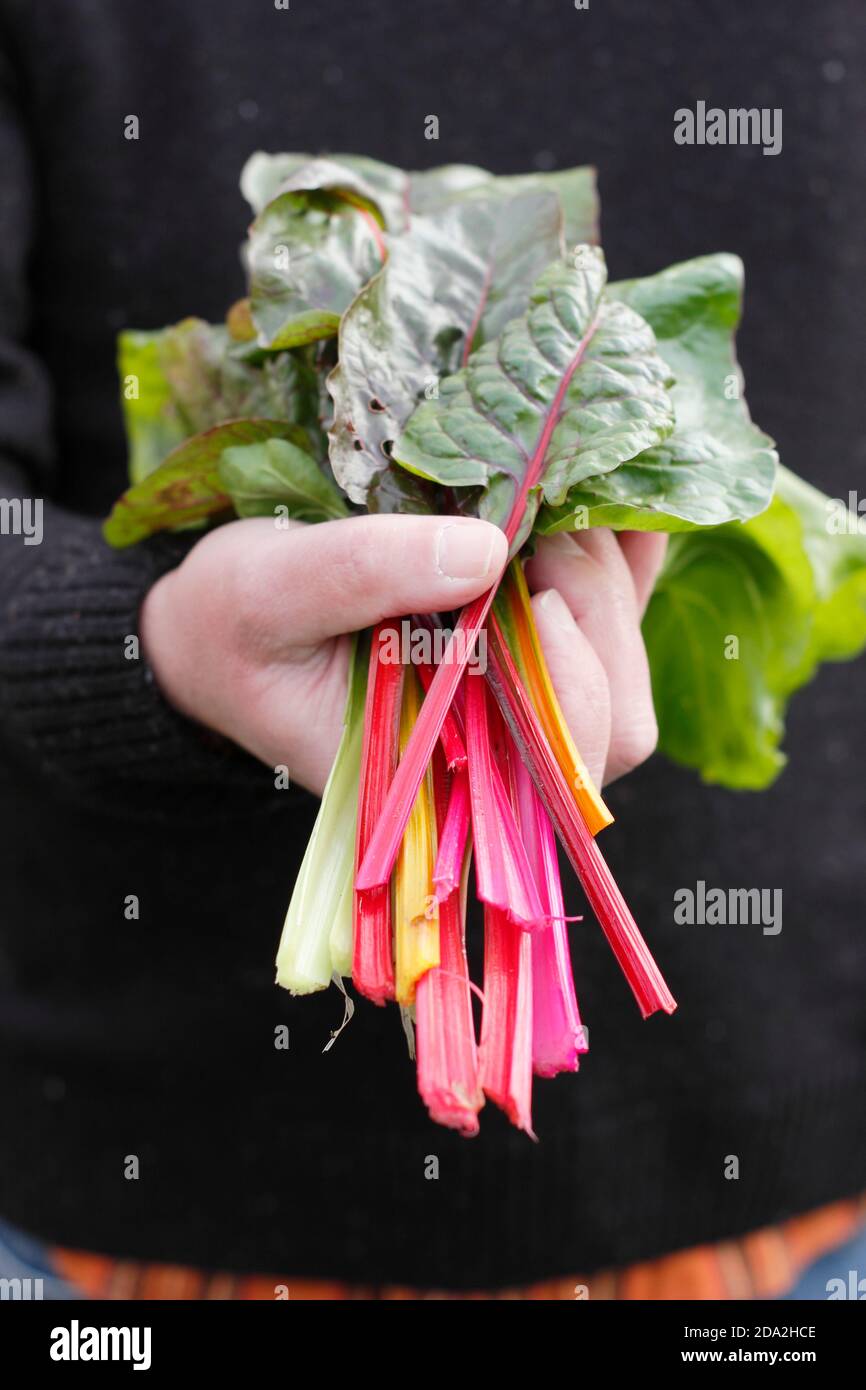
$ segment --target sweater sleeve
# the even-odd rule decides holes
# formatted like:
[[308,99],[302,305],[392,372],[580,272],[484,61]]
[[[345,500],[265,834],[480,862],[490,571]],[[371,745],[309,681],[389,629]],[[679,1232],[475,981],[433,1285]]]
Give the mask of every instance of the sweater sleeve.
[[179,561],[192,541],[168,536],[119,553],[104,542],[98,520],[70,512],[55,500],[63,496],[63,469],[52,442],[52,383],[30,340],[32,312],[28,287],[28,263],[34,228],[35,182],[25,126],[18,110],[12,64],[0,38],[0,337],[0,738],[11,751],[78,800],[149,816],[176,804],[238,810],[237,798],[266,807],[275,803],[273,773],[235,745],[183,718],[165,702],[135,642],[142,599],[156,579]]

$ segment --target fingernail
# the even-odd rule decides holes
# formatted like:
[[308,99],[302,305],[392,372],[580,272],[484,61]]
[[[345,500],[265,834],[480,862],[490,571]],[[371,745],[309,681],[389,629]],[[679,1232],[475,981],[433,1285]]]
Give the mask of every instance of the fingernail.
[[558,627],[573,636],[575,626],[575,621],[565,601],[559,592],[554,589],[549,589],[536,596],[535,602],[546,618]]
[[436,565],[439,573],[453,580],[467,580],[480,579],[493,574],[500,566],[496,561],[503,561],[505,541],[504,534],[490,524],[468,520],[447,523],[438,531],[436,553]]

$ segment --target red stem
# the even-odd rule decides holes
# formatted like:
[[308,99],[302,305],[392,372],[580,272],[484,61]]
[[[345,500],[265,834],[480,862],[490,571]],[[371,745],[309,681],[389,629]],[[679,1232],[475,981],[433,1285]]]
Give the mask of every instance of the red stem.
[[[399,751],[399,731],[403,676],[402,664],[382,659],[383,632],[392,630],[392,624],[380,623],[373,632],[370,656],[361,762],[355,859],[356,869],[363,856],[395,772]],[[366,890],[355,890],[353,906],[353,956],[352,977],[358,991],[380,1005],[395,995],[390,884],[386,883]]]
[[677,1006],[639,930],[594,839],[578,811],[568,785],[521,682],[495,614],[488,624],[488,662],[487,677],[521,754],[599,922],[635,996],[644,1018],[659,1009],[671,1014]]

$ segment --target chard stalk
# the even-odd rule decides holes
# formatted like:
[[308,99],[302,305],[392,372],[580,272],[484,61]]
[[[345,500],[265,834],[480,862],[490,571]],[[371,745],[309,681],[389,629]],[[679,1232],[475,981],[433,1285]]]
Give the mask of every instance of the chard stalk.
[[[396,1000],[406,1007],[414,1002],[418,982],[440,959],[439,905],[433,894],[433,868],[436,849],[436,818],[433,797],[432,769],[428,769],[419,789],[401,844],[395,871],[394,912],[394,930],[396,969]],[[401,753],[407,744],[420,707],[420,686],[414,669],[408,668],[404,683],[400,732]]]
[[[466,883],[469,859],[468,852],[463,859],[460,891],[450,895],[439,907],[440,965],[428,971],[418,983],[416,1001],[417,1076],[419,1092],[433,1120],[471,1137],[479,1131],[478,1112],[485,1101],[478,1077],[478,1061],[465,942]],[[434,756],[433,776],[437,823],[443,835],[450,803],[443,757]]]
[[341,741],[323,793],[316,821],[294,887],[281,936],[276,961],[278,984],[296,994],[304,994],[326,988],[334,971],[343,976],[351,973],[352,895],[358,788],[363,732],[367,653],[364,639],[353,640],[348,690]]
[[[385,621],[374,629],[370,652],[359,782],[355,867],[361,862],[374,826],[378,820],[397,765],[403,672],[401,664],[388,659],[388,635],[393,629],[393,622]],[[389,882],[362,890],[357,888],[357,873],[353,899],[353,945],[352,978],[359,991],[379,1005],[394,997],[391,890]]]
[[633,992],[644,1018],[659,1009],[671,1014],[677,1006],[633,918],[594,839],[576,807],[572,794],[521,682],[496,616],[492,614],[488,627],[488,662],[487,677],[519,750],[597,918]]
[[440,905],[446,901],[460,883],[470,825],[470,803],[468,773],[463,767],[453,774],[447,800],[447,808],[438,839],[438,849],[433,876],[435,896]]
[[511,759],[516,773],[519,824],[550,923],[532,934],[533,1026],[532,1041],[533,1069],[536,1075],[550,1077],[564,1071],[578,1071],[580,1054],[588,1051],[577,1005],[569,950],[555,837],[549,817],[527,769],[519,755]]
[[482,1024],[479,1058],[479,1079],[485,1094],[503,1109],[513,1123],[533,1137],[531,1118],[532,1062],[532,934],[525,932],[496,907],[484,906],[484,940],[485,946]]
[[545,914],[503,777],[496,760],[489,722],[488,703],[490,698],[486,684],[479,675],[470,675],[466,681],[465,704],[465,723],[477,893],[482,902],[499,909],[511,920],[529,929],[544,920]]
[[514,559],[510,565],[497,593],[496,612],[511,649],[516,664],[556,759],[572,790],[577,804],[592,835],[613,822],[613,817],[594,784],[575,744],[554,690],[535,625],[527,584],[520,559]]

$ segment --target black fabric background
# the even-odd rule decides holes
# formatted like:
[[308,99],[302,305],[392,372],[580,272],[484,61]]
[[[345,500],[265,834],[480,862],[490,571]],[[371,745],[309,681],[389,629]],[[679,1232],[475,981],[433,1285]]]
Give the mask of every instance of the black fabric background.
[[[330,1055],[319,1050],[340,1011],[336,997],[292,1002],[273,988],[270,961],[313,809],[304,797],[262,815],[191,827],[135,823],[82,808],[7,748],[2,774],[2,1016],[4,1048],[0,1207],[8,1217],[67,1244],[218,1266],[462,1286],[499,1284],[608,1265],[747,1230],[866,1187],[862,1091],[866,1045],[862,894],[866,865],[862,731],[864,663],[825,669],[790,709],[787,770],[768,794],[734,796],[656,759],[610,791],[618,821],[604,849],[681,1005],[676,1017],[642,1024],[598,929],[589,918],[573,931],[575,975],[593,1049],[579,1076],[536,1085],[536,1147],[487,1107],[480,1138],[469,1145],[430,1126],[416,1096],[396,1012],[364,1006]],[[248,217],[236,177],[252,149],[355,150],[408,166],[467,160],[502,172],[591,161],[599,167],[604,245],[614,279],[717,248],[738,252],[747,264],[746,316],[739,343],[751,409],[790,467],[835,496],[863,486],[865,60],[862,14],[853,0],[814,5],[596,0],[582,13],[563,0],[336,4],[155,0],[67,0],[63,5],[2,0],[0,17],[19,72],[39,187],[32,339],[54,377],[55,495],[74,510],[102,514],[122,486],[125,465],[113,360],[113,334],[122,326],[153,327],[191,313],[218,318],[243,285],[236,256]],[[672,923],[673,891],[696,882],[783,888],[784,931],[773,939],[752,928],[681,928]],[[722,106],[782,106],[785,144],[775,159],[750,148],[683,148],[673,142],[673,111],[701,99]],[[142,893],[143,921],[125,924],[118,904],[129,891]],[[289,1054],[273,1053],[273,1027],[285,1019],[293,1030]],[[142,1155],[142,1180],[122,1181],[124,1154]],[[741,1156],[740,1181],[722,1179],[726,1154]],[[138,143],[121,138],[126,113],[141,119]],[[440,1156],[440,1181],[422,1178],[428,1153]],[[426,115],[439,115],[440,141],[424,141]]]

